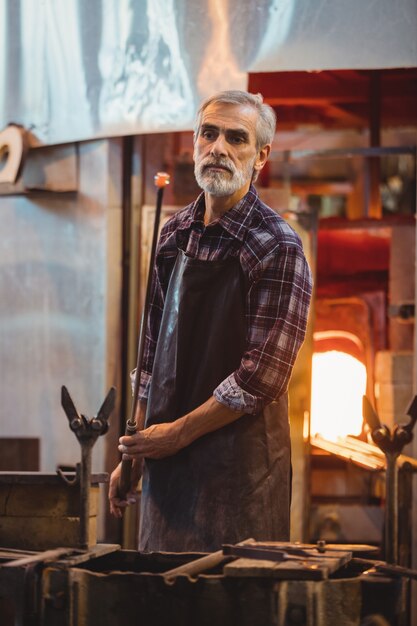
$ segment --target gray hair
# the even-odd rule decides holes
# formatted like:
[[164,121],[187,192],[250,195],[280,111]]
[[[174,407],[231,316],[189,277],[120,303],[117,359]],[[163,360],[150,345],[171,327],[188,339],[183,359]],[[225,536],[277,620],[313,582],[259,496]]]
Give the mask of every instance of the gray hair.
[[195,130],[195,137],[197,136],[201,125],[202,115],[204,111],[210,104],[217,103],[236,104],[250,106],[258,112],[258,118],[256,126],[256,146],[258,150],[268,144],[272,143],[275,134],[276,124],[276,115],[272,107],[263,102],[263,96],[260,94],[252,94],[248,92],[236,90],[229,90],[218,93],[203,101],[198,110],[196,119]]

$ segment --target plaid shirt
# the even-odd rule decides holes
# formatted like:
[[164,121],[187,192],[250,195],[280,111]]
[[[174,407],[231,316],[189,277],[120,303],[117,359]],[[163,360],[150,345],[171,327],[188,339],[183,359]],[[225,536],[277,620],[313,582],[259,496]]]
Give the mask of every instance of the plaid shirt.
[[173,216],[162,229],[158,247],[150,305],[144,357],[138,398],[147,400],[154,357],[170,273],[176,259],[178,247],[182,249],[190,256],[202,260],[222,260],[232,255],[238,256],[248,287],[246,302],[247,344],[238,369],[230,374],[213,392],[215,398],[233,410],[254,414],[286,391],[297,354],[304,339],[312,287],[311,274],[304,255],[300,239],[287,222],[259,200],[256,189],[252,186],[244,198],[217,221],[204,226],[204,192],[191,204]]

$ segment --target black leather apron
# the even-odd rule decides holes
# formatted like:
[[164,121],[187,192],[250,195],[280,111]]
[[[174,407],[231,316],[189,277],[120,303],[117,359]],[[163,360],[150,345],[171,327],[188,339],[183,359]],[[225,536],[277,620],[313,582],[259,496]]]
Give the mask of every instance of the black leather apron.
[[[285,394],[256,415],[244,415],[232,423],[200,438],[176,454],[161,460],[146,459],[144,464],[139,547],[140,551],[217,551],[222,543],[234,543],[250,537],[260,540],[287,540],[289,536],[290,450],[287,398]],[[245,288],[239,262],[235,257],[222,261],[203,261],[189,257],[180,249],[169,283],[154,364],[145,425],[174,421],[209,399],[220,382],[238,368],[245,346]]]

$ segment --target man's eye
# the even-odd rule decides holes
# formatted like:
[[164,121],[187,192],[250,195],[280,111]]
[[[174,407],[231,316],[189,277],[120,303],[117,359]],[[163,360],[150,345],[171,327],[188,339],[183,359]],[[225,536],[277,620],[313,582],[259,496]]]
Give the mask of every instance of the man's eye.
[[241,144],[244,142],[244,138],[240,136],[233,136],[230,138],[230,142],[234,144]]
[[214,135],[213,131],[207,130],[206,130],[202,132],[203,139],[204,138],[208,140],[211,140],[214,136]]

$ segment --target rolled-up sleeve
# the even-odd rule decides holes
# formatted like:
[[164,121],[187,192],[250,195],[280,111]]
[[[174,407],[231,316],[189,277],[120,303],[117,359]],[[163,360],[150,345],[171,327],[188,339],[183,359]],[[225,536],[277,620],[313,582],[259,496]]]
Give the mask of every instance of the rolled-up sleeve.
[[301,246],[296,245],[280,244],[255,266],[250,275],[250,284],[246,306],[246,315],[248,330],[247,345],[238,369],[227,377],[214,391],[214,397],[220,402],[233,410],[251,414],[255,414],[271,402],[287,391],[293,367],[299,350],[305,337],[312,286],[311,273]]

